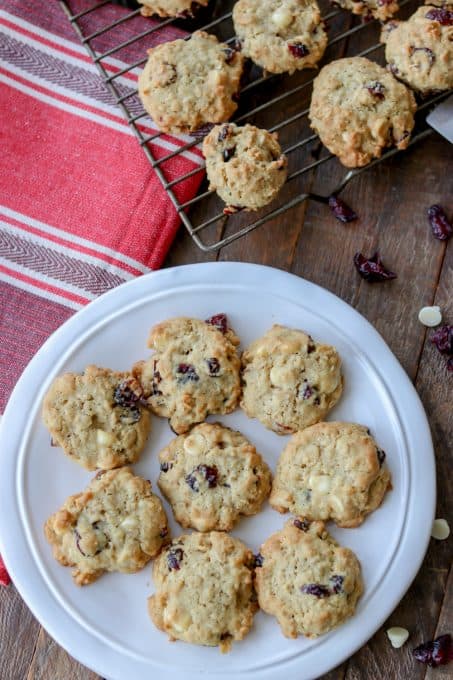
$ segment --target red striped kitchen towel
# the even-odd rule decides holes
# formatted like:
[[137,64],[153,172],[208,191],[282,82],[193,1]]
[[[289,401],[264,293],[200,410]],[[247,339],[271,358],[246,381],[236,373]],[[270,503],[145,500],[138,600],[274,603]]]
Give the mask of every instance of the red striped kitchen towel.
[[[2,0],[0,7],[0,149],[0,414],[22,370],[47,337],[77,310],[104,291],[160,266],[179,225],[179,219],[140,147],[56,0],[44,3],[33,0]],[[185,34],[168,25],[111,55],[103,63],[112,75],[145,57],[147,47]],[[139,15],[99,36],[91,43],[98,54],[150,28],[154,22]],[[80,19],[86,34],[92,33],[122,17],[128,11],[110,2]],[[166,178],[171,180],[199,166],[202,159],[196,147],[162,163]],[[162,158],[186,143],[189,138],[162,135],[152,143],[155,157]],[[174,186],[180,202],[193,197],[203,176],[201,172]],[[120,95],[134,93],[139,68],[135,67],[114,79]],[[80,12],[97,4],[95,0],[74,0],[69,3],[73,12]],[[137,113],[143,110],[135,94],[128,99],[130,109]],[[156,130],[146,117],[143,130],[150,133]],[[0,559],[0,583],[8,580]]]

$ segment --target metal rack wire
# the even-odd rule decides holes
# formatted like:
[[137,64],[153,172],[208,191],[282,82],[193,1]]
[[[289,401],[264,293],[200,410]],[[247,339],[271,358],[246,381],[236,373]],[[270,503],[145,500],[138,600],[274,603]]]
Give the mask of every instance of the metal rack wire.
[[[78,14],[72,14],[68,0],[59,0],[86,50],[93,60],[106,86],[124,115],[172,202],[187,230],[199,248],[205,252],[218,250],[309,198],[326,204],[331,194],[338,194],[352,178],[356,177],[367,169],[398,152],[395,148],[387,150],[382,156],[365,167],[349,170],[327,190],[314,191],[310,185],[314,170],[330,162],[340,164],[320,143],[316,135],[311,132],[307,120],[311,84],[314,78],[306,71],[293,76],[274,76],[263,73],[254,66],[248,74],[248,80],[241,89],[240,106],[233,120],[239,123],[252,122],[259,124],[260,114],[275,119],[275,123],[267,129],[279,132],[284,150],[290,161],[288,179],[280,195],[266,212],[252,213],[242,212],[226,217],[223,212],[223,204],[203,183],[196,197],[181,203],[175,192],[176,186],[195,175],[204,175],[204,164],[171,179],[166,172],[166,162],[200,144],[200,134],[176,149],[156,159],[151,146],[161,135],[158,131],[148,135],[143,127],[146,120],[150,121],[137,96],[137,88],[125,88],[119,84],[118,78],[143,65],[147,60],[145,45],[143,51],[144,57],[113,73],[106,70],[106,59],[173,23],[185,30],[201,29],[215,33],[228,44],[235,40],[230,12],[224,13],[204,23],[206,12],[202,12],[199,22],[164,19],[157,22],[143,18],[140,31],[106,51],[98,53],[93,46],[95,39],[110,31],[124,26],[140,14],[140,8],[131,9],[124,16],[85,36],[82,24],[84,19],[107,4],[110,0],[101,0]],[[336,9],[322,13],[329,28],[329,50],[338,52],[334,58],[344,55],[349,49],[354,56],[367,56],[383,48],[376,40],[377,22],[361,22],[346,12]],[[445,97],[445,93],[424,100],[418,107],[418,122],[410,143],[412,145],[427,137],[432,131],[425,122],[426,113],[433,105]],[[349,44],[358,38],[361,46],[368,43],[365,48],[356,50]],[[399,6],[409,5],[410,0],[403,0]]]

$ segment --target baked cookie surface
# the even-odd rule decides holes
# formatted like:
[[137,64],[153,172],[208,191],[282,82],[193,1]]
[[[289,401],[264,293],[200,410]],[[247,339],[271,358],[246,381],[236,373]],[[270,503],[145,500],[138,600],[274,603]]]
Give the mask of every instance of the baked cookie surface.
[[297,70],[314,67],[321,58],[327,45],[327,36],[316,0],[276,0],[271,3],[267,0],[239,0],[233,7],[233,19],[236,34],[241,42],[243,54],[270,73],[292,73]]
[[363,591],[359,562],[352,551],[339,545],[327,532],[322,522],[309,523],[297,519],[288,521],[282,530],[270,536],[261,547],[257,560],[255,583],[260,607],[267,613],[276,617],[284,635],[293,639],[301,634],[307,637],[316,637],[329,631],[342,623],[354,613],[357,602]]
[[151,408],[157,415],[169,418],[169,423],[175,433],[182,434],[188,431],[192,425],[203,422],[209,414],[228,414],[237,407],[241,393],[240,378],[240,360],[237,353],[237,347],[239,340],[232,330],[228,328],[225,315],[217,315],[207,322],[196,319],[181,317],[170,319],[156,325],[151,331],[147,345],[155,352],[148,360],[136,363],[133,372],[140,382]]
[[99,472],[83,492],[69,497],[58,511],[48,519],[45,525],[45,536],[52,546],[55,559],[64,566],[74,567],[72,575],[76,585],[86,585],[98,579],[104,572],[113,571],[132,573],[139,570],[156,555],[167,540],[168,533],[167,520],[160,499],[152,493],[150,482],[134,475],[127,466],[116,470]]
[[308,335],[302,331],[275,324],[266,334],[252,343],[242,354],[242,369],[243,391],[241,406],[249,417],[258,419],[268,428],[279,434],[291,434],[323,419],[328,412],[337,402],[342,392],[341,360],[334,347],[317,343]]
[[419,7],[415,13],[406,21],[391,21],[383,28],[381,40],[386,43],[385,54],[390,69],[393,74],[414,89],[426,94],[432,91],[441,90],[447,90],[453,87],[453,4],[440,8],[425,6]]
[[384,148],[392,146],[402,149],[407,147],[414,124],[414,116],[416,105],[413,93],[381,66],[363,57],[351,57],[334,61],[322,68],[314,83],[309,115],[312,127],[319,136],[324,145],[347,167],[357,167],[365,165],[375,158],[379,158]]
[[89,470],[114,468],[136,461],[144,447],[150,430],[150,414],[142,403],[143,392],[138,382],[131,374],[113,371],[90,365],[85,370],[83,374],[67,373],[57,377],[52,384],[44,399],[42,414],[44,422],[51,434],[53,441],[63,448],[64,452],[73,460]]
[[341,527],[355,527],[361,524],[367,515],[380,505],[386,492],[391,485],[389,471],[383,466],[385,454],[378,446],[365,427],[352,423],[326,422],[314,425],[296,433],[285,448],[278,462],[270,500],[272,507],[280,512],[289,512],[309,520],[333,520]]
[[277,134],[251,125],[240,126],[230,123],[214,127],[204,140],[202,149],[206,162],[206,170],[211,190],[215,190],[227,205],[226,211],[233,212],[238,209],[257,210],[270,202],[275,198],[287,178],[287,161],[278,142]]
[[157,15],[161,17],[191,18],[194,14],[194,10],[199,6],[208,6],[209,0],[185,0],[137,0],[140,5],[142,5],[141,12],[142,16],[148,16]]
[[175,134],[194,131],[209,123],[220,123],[228,120],[237,108],[237,98],[243,66],[243,55],[223,43],[219,43],[216,37],[201,31],[196,31],[189,40],[179,39],[161,44],[148,51],[149,58],[139,78],[139,95],[145,109],[152,117],[156,125],[161,131]]
[[335,0],[335,4],[342,8],[350,11],[354,14],[361,15],[368,19],[369,18],[374,18],[383,21],[393,16],[399,9],[398,0]]
[[171,505],[176,519],[184,528],[191,527],[203,532],[213,530],[230,531],[241,515],[252,515],[257,513],[270,491],[271,475],[268,467],[251,443],[240,433],[218,424],[203,423],[193,428],[188,435],[182,435],[174,439],[159,454],[161,472],[158,483],[160,489]]
[[220,531],[204,534],[195,533],[174,539],[170,545],[163,550],[153,565],[153,579],[156,589],[155,594],[149,598],[148,605],[150,616],[157,628],[167,633],[171,640],[177,639],[196,644],[220,647],[221,651],[229,651],[232,641],[242,640],[252,627],[254,613],[258,609],[253,588],[253,553],[240,541]]

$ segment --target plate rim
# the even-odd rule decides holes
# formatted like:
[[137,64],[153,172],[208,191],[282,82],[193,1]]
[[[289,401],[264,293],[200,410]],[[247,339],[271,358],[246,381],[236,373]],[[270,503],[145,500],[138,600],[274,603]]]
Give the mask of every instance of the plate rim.
[[[411,567],[384,612],[367,627],[354,645],[347,644],[347,651],[335,652],[316,669],[316,677],[342,662],[368,641],[401,600],[419,570],[428,546],[436,499],[435,460],[428,420],[417,392],[400,364],[378,331],[354,308],[336,295],[318,285],[289,272],[274,267],[238,262],[213,262],[178,266],[152,272],[127,282],[101,296],[72,316],[50,336],[30,362],[15,387],[7,405],[0,427],[0,450],[8,448],[5,434],[7,425],[15,420],[14,411],[16,402],[20,402],[22,392],[33,375],[46,360],[46,353],[63,342],[80,324],[80,318],[85,324],[84,330],[94,326],[98,308],[104,308],[104,317],[130,305],[129,289],[136,289],[136,300],[158,290],[198,284],[239,282],[243,285],[263,284],[263,274],[266,282],[278,279],[284,284],[291,282],[290,288],[305,287],[317,296],[326,297],[341,308],[371,336],[383,349],[392,368],[398,375],[401,390],[406,393],[417,416],[418,436],[425,441],[430,464],[421,477],[427,491],[424,508],[417,531],[417,543],[412,539],[408,549],[415,550],[417,559],[411,561]],[[39,589],[34,591],[38,575],[40,582],[42,577],[37,568],[33,579],[29,578],[26,556],[23,548],[14,556],[14,542],[8,543],[11,535],[4,519],[11,514],[5,511],[0,516],[0,550],[9,571],[14,574],[14,582],[20,594],[39,622],[68,652],[82,663],[105,677],[106,667],[104,660],[98,662],[101,650],[107,657],[118,654],[99,640],[80,648],[68,642],[64,634],[60,634],[58,620],[64,614],[74,625],[79,626],[57,602],[45,602],[43,611],[41,600],[52,598],[51,593],[46,592],[47,597],[40,597]],[[0,496],[12,507],[17,499],[15,474],[14,479],[14,499],[8,498],[7,474],[0,475]],[[259,670],[261,676],[271,678],[281,672],[271,668]],[[294,666],[295,659],[292,657],[277,667],[291,673],[289,666]],[[203,672],[206,678],[226,678],[225,674]],[[250,677],[250,672],[234,672],[239,677]],[[388,390],[389,382],[377,371]],[[377,370],[368,353],[363,350],[365,356]],[[166,672],[167,679],[174,674],[169,668]],[[16,468],[10,455],[9,468]],[[293,296],[286,291],[287,300],[292,300]],[[50,621],[56,612],[56,625]],[[149,671],[154,665],[150,663],[145,665]],[[301,670],[296,670],[296,675],[300,678]],[[403,528],[405,536],[409,529]],[[409,500],[412,493],[409,486]],[[20,524],[23,533],[26,529]],[[63,350],[70,345],[64,344]]]

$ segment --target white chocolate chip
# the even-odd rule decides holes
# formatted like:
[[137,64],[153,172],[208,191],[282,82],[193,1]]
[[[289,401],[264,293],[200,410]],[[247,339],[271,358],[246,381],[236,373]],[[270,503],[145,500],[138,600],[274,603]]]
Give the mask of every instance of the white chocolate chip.
[[189,436],[184,442],[184,450],[190,455],[198,455],[203,453],[206,449],[206,439],[200,434],[195,433]]
[[330,496],[330,501],[331,505],[336,512],[341,514],[344,510],[344,506],[342,502],[337,496],[333,495]]
[[292,13],[287,9],[281,7],[273,12],[271,19],[275,26],[281,29],[285,28],[290,25],[293,19]]
[[418,318],[421,323],[426,326],[430,327],[434,327],[440,324],[442,320],[442,315],[439,306],[428,306],[422,308],[419,313]]
[[407,629],[400,627],[392,627],[387,630],[387,635],[392,645],[395,649],[402,647],[409,637],[409,633]]
[[97,444],[101,446],[107,446],[113,443],[114,439],[114,437],[112,433],[107,432],[100,429],[99,430],[98,428],[96,437],[97,441]]
[[287,387],[293,385],[295,380],[295,372],[293,368],[285,367],[274,366],[270,372],[270,379],[273,385],[280,387]]
[[120,527],[124,530],[128,530],[136,528],[137,524],[137,520],[135,518],[131,517],[127,517],[121,522]]
[[435,519],[433,523],[431,534],[432,537],[438,540],[443,540],[447,539],[450,534],[450,527],[445,519]]
[[314,474],[309,477],[308,484],[314,493],[322,494],[326,494],[330,489],[330,477],[327,475],[314,475]]

